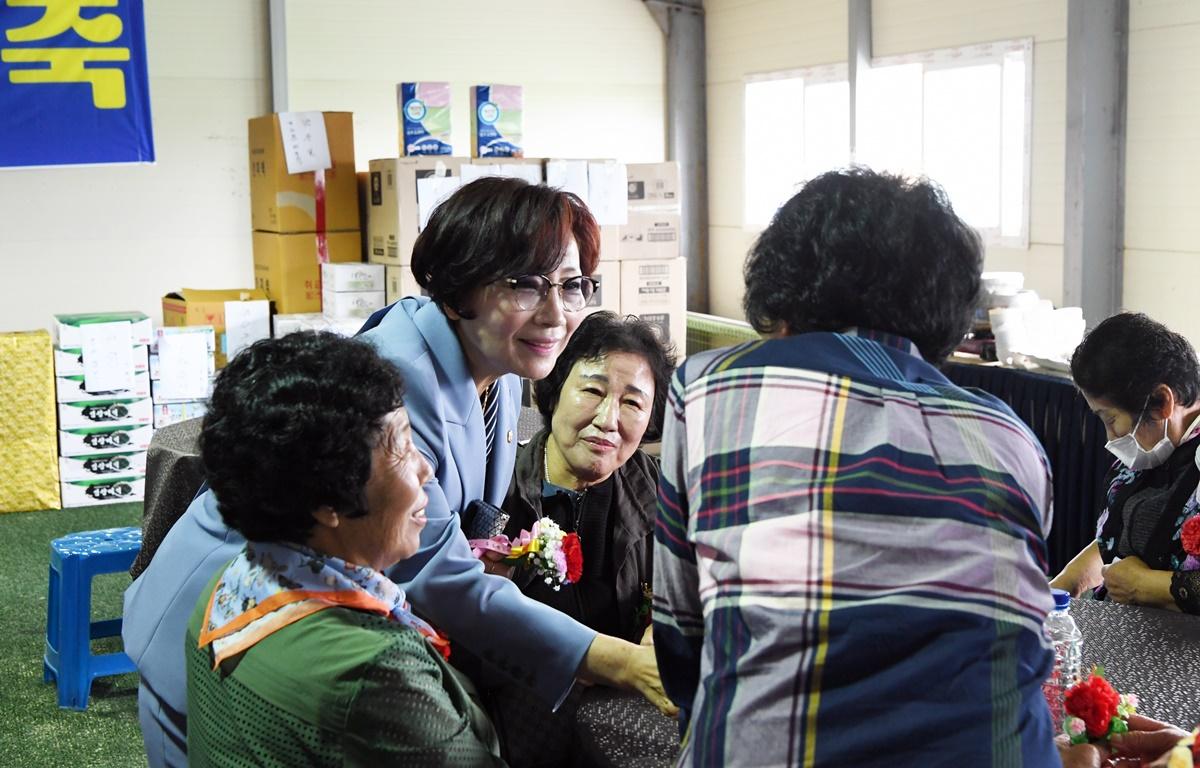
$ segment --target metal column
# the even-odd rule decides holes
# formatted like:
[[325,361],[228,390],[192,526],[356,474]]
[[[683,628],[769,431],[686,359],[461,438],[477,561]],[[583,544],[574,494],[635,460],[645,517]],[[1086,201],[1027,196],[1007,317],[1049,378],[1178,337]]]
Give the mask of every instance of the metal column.
[[688,281],[687,304],[690,311],[707,312],[709,307],[708,284],[708,217],[705,24],[702,0],[644,0],[647,8],[663,29],[667,39],[667,156],[680,165],[682,221],[680,240],[681,254],[688,258]]
[[288,84],[286,40],[287,36],[285,0],[269,0],[269,23],[271,58],[272,112],[283,112],[288,110]]
[[1081,306],[1089,328],[1120,309],[1123,285],[1124,189],[1126,86],[1128,47],[1128,0],[1068,0],[1067,61],[1067,113],[1065,144],[1065,211],[1063,277],[1064,304]]
[[863,99],[860,78],[869,68],[872,53],[871,0],[849,0],[848,17],[849,42],[848,47],[849,115],[849,135],[850,159],[852,163],[857,162],[856,154],[857,146],[857,119]]

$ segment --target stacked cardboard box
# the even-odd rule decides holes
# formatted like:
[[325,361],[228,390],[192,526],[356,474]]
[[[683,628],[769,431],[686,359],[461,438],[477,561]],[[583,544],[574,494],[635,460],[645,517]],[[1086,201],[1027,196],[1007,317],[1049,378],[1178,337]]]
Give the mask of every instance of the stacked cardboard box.
[[56,399],[58,403],[59,472],[62,507],[74,507],[142,499],[144,492],[145,454],[153,434],[148,351],[152,330],[150,320],[139,311],[97,314],[55,315]]
[[215,378],[219,352],[218,335],[212,325],[191,324],[157,329],[150,350],[150,372],[153,403],[153,426],[157,429],[179,422],[204,415]]
[[57,438],[55,420],[55,383],[51,338],[49,332],[43,331],[0,333],[0,443],[3,447],[4,469],[0,474],[0,513],[55,508],[60,507],[60,489],[57,461]]
[[423,225],[422,212],[427,218],[437,204],[458,188],[462,181],[460,171],[464,159],[444,156],[380,158],[369,161],[369,201],[367,206],[368,260],[373,263],[407,268],[411,261],[412,248]]
[[332,320],[364,319],[385,306],[385,267],[379,264],[345,263],[327,263],[322,265],[322,313]]
[[273,319],[274,325],[274,338],[278,338],[294,332],[305,331],[317,331],[337,333],[349,337],[356,335],[365,322],[359,318],[353,318],[341,320],[334,320],[320,313],[308,313],[306,314],[275,315]]
[[292,125],[297,114],[311,120],[322,119],[331,166],[323,170],[288,173],[288,153],[297,153],[304,143],[291,132],[285,138],[278,113],[249,120],[249,149],[255,282],[275,303],[276,312],[287,313],[320,312],[321,293],[319,264],[326,262],[360,262],[361,247],[357,178],[355,173],[352,116],[346,112],[286,114],[285,123]]
[[628,222],[620,228],[619,252],[621,263],[621,312],[640,316],[661,328],[665,339],[676,345],[677,354],[683,355],[686,345],[686,307],[687,281],[686,258],[680,256],[680,238],[681,214],[679,188],[680,184],[678,163],[672,162],[627,165]]
[[214,337],[214,343],[210,345],[216,369],[223,368],[231,356],[253,342],[270,336],[270,307],[267,293],[261,289],[231,289],[201,290],[184,288],[179,291],[166,294],[162,300],[163,323],[165,327],[178,328],[193,326],[205,327]]

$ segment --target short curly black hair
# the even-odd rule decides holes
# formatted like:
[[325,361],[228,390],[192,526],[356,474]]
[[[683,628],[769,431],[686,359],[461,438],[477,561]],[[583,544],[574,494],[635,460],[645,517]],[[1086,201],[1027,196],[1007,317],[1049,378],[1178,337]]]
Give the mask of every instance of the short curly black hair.
[[1159,384],[1167,384],[1180,404],[1192,405],[1200,394],[1200,365],[1192,345],[1181,335],[1141,313],[1120,313],[1107,318],[1090,331],[1072,354],[1070,367],[1076,386],[1090,397],[1103,398],[1136,417],[1163,406],[1162,400],[1151,395]]
[[471,317],[465,306],[470,291],[502,278],[528,274],[546,274],[558,268],[570,239],[576,240],[583,274],[592,275],[598,263],[600,249],[598,224],[583,202],[574,194],[543,185],[533,185],[516,178],[484,177],[464,186],[438,206],[413,247],[411,269],[416,280],[439,306],[451,308],[464,317]]
[[386,417],[403,405],[404,383],[399,371],[366,342],[326,332],[298,332],[276,339],[260,340],[238,354],[218,376],[203,423],[199,443],[207,479],[217,497],[219,510],[225,523],[251,540],[305,543],[315,523],[313,512],[326,505],[350,517],[366,515],[365,487],[371,471],[373,451],[383,437]]
[[673,345],[663,343],[654,325],[635,316],[621,317],[609,311],[600,311],[584,318],[558,358],[550,374],[533,385],[537,408],[543,417],[545,426],[548,430],[564,384],[575,364],[581,360],[599,360],[614,352],[622,352],[641,356],[649,365],[653,376],[655,388],[649,423],[643,441],[657,440],[661,436],[667,392],[677,360]]
[[774,333],[785,324],[788,332],[835,331],[856,327],[897,334],[914,342],[925,360],[939,365],[968,332],[980,287],[982,244],[976,232],[955,215],[943,190],[927,180],[911,180],[861,167],[825,173],[811,180],[777,212],[752,249],[746,261],[744,307],[748,321],[762,334]]

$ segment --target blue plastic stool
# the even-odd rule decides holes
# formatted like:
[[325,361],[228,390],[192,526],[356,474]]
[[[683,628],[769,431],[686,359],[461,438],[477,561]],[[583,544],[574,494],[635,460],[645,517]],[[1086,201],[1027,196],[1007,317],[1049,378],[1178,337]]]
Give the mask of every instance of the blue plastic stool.
[[134,664],[124,652],[91,655],[90,639],[120,635],[122,622],[120,618],[91,622],[91,579],[98,574],[127,572],[140,549],[143,536],[139,528],[126,527],[74,533],[51,541],[47,627],[44,661],[44,682],[57,681],[58,707],[86,710],[93,678],[136,671]]

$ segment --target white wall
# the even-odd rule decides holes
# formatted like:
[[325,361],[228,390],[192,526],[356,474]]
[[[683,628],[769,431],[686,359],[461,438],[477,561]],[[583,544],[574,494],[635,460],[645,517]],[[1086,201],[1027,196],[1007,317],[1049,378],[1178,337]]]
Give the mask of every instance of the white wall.
[[746,253],[758,232],[744,227],[744,78],[747,74],[776,71],[846,61],[848,44],[847,0],[705,0],[706,16],[709,216],[709,274],[710,312],[719,315],[742,319],[741,299],[743,294],[742,267]]
[[231,287],[252,284],[246,138],[246,118],[269,110],[266,4],[244,0],[207,0],[203,3],[147,2],[145,8],[152,114],[157,160],[156,164],[0,171],[0,331],[48,327],[53,313],[137,309],[159,317],[161,294],[183,286]]
[[1195,310],[1195,286],[1200,283],[1200,130],[1200,4],[1189,0],[1136,0],[1130,4],[1130,22],[1126,178],[1124,307],[1144,312],[1186,336],[1196,346],[1200,346],[1200,315]]
[[580,3],[557,0],[517,0],[495,7],[472,0],[440,0],[424,3],[383,0],[290,0],[288,7],[289,108],[294,109],[341,109],[355,113],[357,165],[364,170],[369,159],[399,154],[395,85],[402,81],[449,81],[452,88],[452,141],[455,155],[469,156],[469,85],[492,83],[523,85],[525,148],[527,157],[613,157],[630,162],[654,162],[665,158],[664,42],[662,33],[640,0],[589,0]]
[[[0,331],[46,327],[54,313],[138,308],[159,320],[161,294],[181,287],[228,288],[253,285],[245,121],[271,109],[267,0],[206,0],[202,3],[146,2],[147,43],[157,163],[152,166],[73,168],[0,172]],[[662,34],[640,0],[511,0],[501,10],[470,0],[442,0],[423,4],[385,0],[288,0],[289,107],[355,111],[357,160],[363,170],[368,158],[399,155],[394,85],[401,80],[450,80],[454,87],[455,154],[468,153],[468,84],[496,82],[524,84],[526,145],[528,156],[615,157],[628,161],[656,161],[665,158],[664,44]]]

